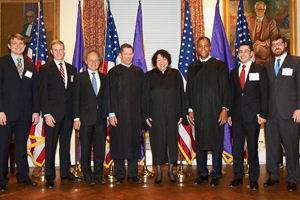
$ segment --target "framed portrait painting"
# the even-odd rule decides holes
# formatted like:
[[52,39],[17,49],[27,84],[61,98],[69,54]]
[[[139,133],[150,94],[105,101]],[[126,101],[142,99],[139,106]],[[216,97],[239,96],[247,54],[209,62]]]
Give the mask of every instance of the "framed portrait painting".
[[[270,49],[270,38],[275,34],[279,33],[284,34],[287,39],[288,43],[288,52],[293,55],[297,54],[296,22],[296,0],[245,0],[243,1],[244,7],[244,12],[247,19],[250,36],[253,44],[256,61],[260,63],[263,63],[274,58],[274,56]],[[232,52],[234,52],[234,46],[236,38],[236,28],[237,14],[240,0],[227,0],[223,2],[223,17],[225,29],[228,39],[230,46]]]

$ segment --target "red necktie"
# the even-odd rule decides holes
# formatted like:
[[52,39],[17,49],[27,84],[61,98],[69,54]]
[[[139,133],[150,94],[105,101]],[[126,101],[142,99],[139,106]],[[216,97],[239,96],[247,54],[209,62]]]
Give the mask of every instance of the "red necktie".
[[245,81],[245,69],[243,69],[247,66],[243,65],[242,67],[242,71],[241,71],[239,79],[240,79],[240,83],[243,90],[244,89]]
[[60,71],[62,78],[62,79],[65,85],[65,77],[64,70],[62,64],[63,63],[59,63],[60,67]]

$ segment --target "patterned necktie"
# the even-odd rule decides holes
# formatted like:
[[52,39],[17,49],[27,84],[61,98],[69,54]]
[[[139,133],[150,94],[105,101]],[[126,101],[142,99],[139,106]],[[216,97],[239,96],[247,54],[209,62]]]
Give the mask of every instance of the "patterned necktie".
[[277,76],[278,73],[280,69],[280,63],[281,59],[278,59],[275,67],[275,75]]
[[65,75],[64,70],[62,64],[63,63],[59,63],[60,67],[60,71],[62,79],[65,85]]
[[94,91],[97,97],[97,84],[95,76],[95,72],[92,72],[93,77],[92,78],[92,84]]
[[243,65],[242,67],[242,71],[241,71],[239,79],[240,79],[240,83],[243,90],[244,89],[245,81],[245,69],[243,69],[247,66]]
[[22,80],[23,73],[23,69],[21,61],[21,58],[17,58],[17,62],[18,60],[17,65],[17,69],[20,77]]

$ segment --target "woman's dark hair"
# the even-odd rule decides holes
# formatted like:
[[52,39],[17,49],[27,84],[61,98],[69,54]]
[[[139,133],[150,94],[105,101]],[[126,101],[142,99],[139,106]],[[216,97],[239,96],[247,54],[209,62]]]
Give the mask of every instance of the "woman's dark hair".
[[152,63],[153,67],[157,68],[156,63],[158,54],[159,55],[163,56],[162,57],[167,59],[168,61],[168,68],[171,64],[171,56],[168,51],[164,50],[165,49],[161,49],[157,51],[156,51],[152,57]]

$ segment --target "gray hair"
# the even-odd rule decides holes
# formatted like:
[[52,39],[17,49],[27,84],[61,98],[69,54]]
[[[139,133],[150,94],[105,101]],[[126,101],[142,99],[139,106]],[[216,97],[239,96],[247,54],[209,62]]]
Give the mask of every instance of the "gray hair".
[[267,5],[262,1],[257,1],[254,6],[254,9],[256,9],[256,5],[259,4],[265,5],[264,6],[265,10],[267,7]]
[[27,14],[31,13],[31,15],[32,13],[35,18],[35,13],[32,11],[28,11],[26,14],[27,17]]

